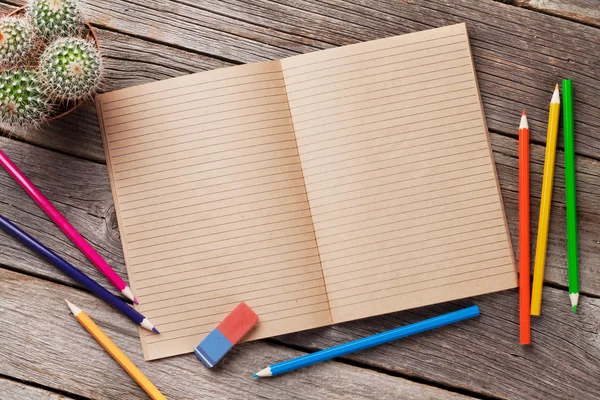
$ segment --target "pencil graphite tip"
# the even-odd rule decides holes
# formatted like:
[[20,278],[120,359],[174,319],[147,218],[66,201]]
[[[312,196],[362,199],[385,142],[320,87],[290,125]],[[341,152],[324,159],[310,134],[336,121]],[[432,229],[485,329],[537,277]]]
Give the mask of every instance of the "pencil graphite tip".
[[254,377],[252,378],[259,378],[259,375],[256,373],[255,372],[252,376]]
[[522,114],[522,116],[526,116],[526,113],[525,109],[523,109]]
[[576,314],[577,312],[577,305],[573,305],[572,308],[574,313]]
[[558,82],[555,86],[555,91],[558,91],[559,89]]
[[139,305],[139,302],[135,296],[132,301],[136,304]]
[[160,333],[156,327],[153,327],[152,330],[154,333],[159,334],[160,334]]

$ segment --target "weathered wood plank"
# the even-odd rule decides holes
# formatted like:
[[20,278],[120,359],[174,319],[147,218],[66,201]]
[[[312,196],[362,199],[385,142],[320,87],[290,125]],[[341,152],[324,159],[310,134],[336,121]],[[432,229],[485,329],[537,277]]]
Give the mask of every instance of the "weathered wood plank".
[[366,365],[466,389],[496,398],[517,399],[564,399],[591,400],[600,398],[600,381],[596,378],[600,372],[600,299],[582,298],[581,313],[574,315],[570,309],[566,293],[561,290],[545,287],[542,317],[532,319],[532,346],[523,346],[518,343],[518,295],[516,289],[461,301],[356,321],[285,336],[278,339],[281,343],[306,346],[313,351],[413,322],[475,303],[480,307],[482,315],[479,319],[435,332],[427,333],[351,355],[346,358]]
[[[108,91],[195,72],[229,66],[227,62],[139,39],[114,32],[98,29],[97,32],[100,42],[105,65],[101,90]],[[33,144],[103,163],[105,158],[94,104],[88,103],[72,113],[60,119],[44,125],[39,129],[15,129],[7,136],[21,139]]]
[[0,340],[0,361],[5,375],[20,379],[32,380],[46,386],[93,399],[145,399],[144,393],[135,383],[77,322],[70,314],[63,299],[67,298],[84,309],[126,353],[151,381],[170,399],[251,399],[255,398],[294,399],[345,399],[349,398],[431,400],[468,400],[465,396],[372,371],[332,361],[311,369],[277,378],[277,382],[252,379],[251,374],[275,361],[297,356],[300,352],[275,344],[256,342],[236,346],[217,367],[210,370],[204,367],[193,354],[149,362],[143,362],[137,331],[129,321],[87,293],[39,279],[0,269]]
[[63,400],[67,398],[49,391],[34,387],[21,383],[8,380],[0,377],[0,393],[2,394],[2,398],[6,400],[29,400],[33,399],[40,400]]
[[597,0],[510,0],[508,3],[538,11],[540,11],[570,19],[574,21],[596,26],[600,28],[600,5]]
[[[600,96],[600,70],[594,67],[600,64],[600,34],[598,29],[520,8],[489,1],[473,2],[468,1],[448,2],[442,0],[409,2],[387,0],[376,2],[353,0],[285,0],[257,2],[252,0],[208,0],[201,3],[163,0],[152,0],[141,4],[120,0],[111,2],[86,0],[84,4],[87,15],[94,24],[190,50],[242,62],[278,58],[304,52],[420,30],[460,22],[467,22],[489,129],[515,136],[520,109],[527,108],[533,140],[539,143],[545,142],[547,110],[554,84],[564,77],[575,79],[576,152],[600,159],[600,107],[596,101]],[[112,38],[101,30],[101,42],[108,61],[106,90],[190,72],[228,65],[221,61],[137,39],[113,33]],[[95,114],[91,106],[79,115],[68,117],[44,131],[27,135],[29,140],[42,146],[76,154],[86,151],[86,157],[96,160],[103,160]],[[82,127],[73,132],[68,129],[71,124]],[[180,56],[172,58],[172,52]]]
[[[4,138],[0,138],[0,146],[19,166],[29,177],[98,250],[121,275],[125,277],[125,268],[110,188],[105,166],[85,161]],[[584,157],[577,158],[581,290],[584,292],[600,296],[600,162]],[[0,184],[5,190],[0,199],[0,212],[20,223],[41,240],[102,282],[107,282],[8,175],[2,172],[0,176]],[[567,286],[563,156],[559,150],[557,157],[555,180],[546,267],[546,282]],[[518,179],[517,140],[491,133],[497,167],[514,248],[518,250]],[[71,281],[13,240],[7,240],[0,248],[0,263],[31,273],[65,282]],[[531,145],[532,234],[536,232],[543,166],[544,150],[543,146]],[[532,255],[535,250],[535,240],[532,240]]]

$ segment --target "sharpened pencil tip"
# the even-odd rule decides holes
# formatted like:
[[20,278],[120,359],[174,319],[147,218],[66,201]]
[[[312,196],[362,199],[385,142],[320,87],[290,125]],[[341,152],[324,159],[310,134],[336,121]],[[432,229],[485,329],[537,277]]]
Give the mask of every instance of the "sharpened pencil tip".
[[156,327],[153,327],[152,330],[154,333],[159,334],[160,334],[160,333]]
[[256,373],[255,372],[252,376],[254,377],[252,378],[259,378],[259,375]]
[[558,91],[559,89],[558,82],[555,87],[555,91]]
[[574,313],[576,314],[577,312],[577,305],[573,305],[572,308]]
[[525,108],[524,110],[523,108],[522,115],[522,116],[526,116]]
[[134,297],[132,301],[136,304],[139,305],[139,303],[136,297]]

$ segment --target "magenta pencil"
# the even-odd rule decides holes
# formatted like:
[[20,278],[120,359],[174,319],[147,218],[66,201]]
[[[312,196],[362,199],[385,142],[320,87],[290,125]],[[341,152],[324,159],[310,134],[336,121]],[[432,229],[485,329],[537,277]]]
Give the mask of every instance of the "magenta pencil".
[[122,294],[136,303],[137,301],[129,287],[112,268],[92,247],[66,219],[31,182],[8,157],[5,153],[0,150],[0,164],[9,174],[26,192],[37,204],[56,224],[65,234],[82,252],[107,278]]

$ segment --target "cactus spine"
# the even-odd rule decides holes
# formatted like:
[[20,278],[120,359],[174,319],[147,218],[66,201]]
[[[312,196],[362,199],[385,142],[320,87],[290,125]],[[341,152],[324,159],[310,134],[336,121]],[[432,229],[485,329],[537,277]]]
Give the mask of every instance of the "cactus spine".
[[78,100],[89,96],[94,93],[99,83],[101,72],[101,59],[98,51],[94,44],[81,38],[61,38],[50,44],[41,56],[40,63],[40,72],[41,80],[48,95],[53,99],[60,101]]
[[80,14],[75,0],[30,0],[28,12],[31,24],[40,36],[47,40],[53,39],[53,38],[79,34],[83,26],[83,20]]
[[28,55],[34,44],[34,34],[32,29],[25,19],[13,17],[4,17],[0,19],[0,64],[2,68],[9,67],[27,59]]
[[6,124],[11,125],[30,126],[38,123],[48,116],[49,110],[49,102],[34,71],[19,68],[0,72],[0,121]]

